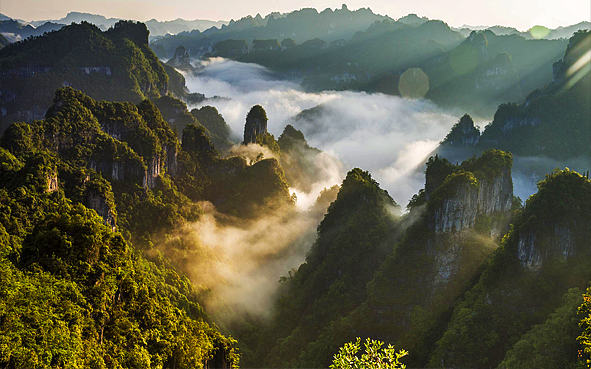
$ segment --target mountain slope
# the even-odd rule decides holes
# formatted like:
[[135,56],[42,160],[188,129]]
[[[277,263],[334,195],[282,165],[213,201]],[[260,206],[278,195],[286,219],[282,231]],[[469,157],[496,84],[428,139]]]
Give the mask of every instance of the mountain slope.
[[308,343],[315,338],[321,328],[340,316],[347,313],[365,298],[364,285],[370,280],[374,270],[391,250],[392,245],[391,238],[392,232],[396,225],[396,217],[393,213],[397,206],[384,190],[381,189],[368,173],[354,168],[347,174],[336,199],[330,206],[324,218],[318,227],[318,237],[307,256],[305,262],[284,282],[282,295],[278,302],[278,312],[273,322],[262,335],[256,351],[259,365],[274,367],[298,367],[304,365],[298,356]]
[[[548,318],[550,313],[562,305],[561,298],[568,288],[576,287],[583,290],[589,280],[590,260],[589,240],[591,236],[591,215],[588,210],[591,205],[591,182],[577,173],[566,170],[553,173],[539,184],[539,192],[528,199],[525,207],[517,216],[510,231],[506,236],[478,282],[455,307],[452,318],[431,358],[430,365],[467,366],[482,368],[498,365],[508,351],[535,324],[541,324]],[[577,357],[562,356],[573,363]]]
[[122,21],[106,32],[100,31],[97,27],[87,23],[75,24],[65,27],[58,31],[21,42],[8,45],[0,50],[0,57],[2,93],[0,97],[0,106],[2,110],[2,129],[6,128],[7,123],[20,120],[28,121],[43,118],[56,89],[63,86],[71,86],[81,90],[97,99],[115,101],[131,101],[137,103],[147,97],[156,97],[167,94],[169,87],[168,77],[162,65],[148,46],[148,32],[144,24]]
[[238,357],[232,348],[233,340],[222,336],[199,305],[199,291],[165,259],[152,258],[156,263],[148,261],[142,250],[153,246],[151,241],[158,232],[198,217],[200,208],[178,190],[175,182],[192,173],[186,162],[195,163],[197,153],[202,166],[213,158],[204,154],[213,149],[201,127],[191,125],[201,139],[201,145],[182,149],[172,131],[153,104],[148,99],[139,104],[99,102],[69,87],[57,91],[54,102],[45,120],[14,124],[0,137],[0,268],[3,276],[0,282],[0,364],[9,367],[148,367],[152,365],[195,367],[228,367],[237,365]]

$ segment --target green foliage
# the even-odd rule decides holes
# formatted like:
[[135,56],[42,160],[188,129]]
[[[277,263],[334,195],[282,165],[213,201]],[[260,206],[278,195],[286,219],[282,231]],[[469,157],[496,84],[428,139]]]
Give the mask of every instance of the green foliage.
[[0,66],[5,72],[0,80],[3,85],[10,86],[9,92],[17,95],[18,99],[6,105],[8,115],[1,120],[3,124],[19,119],[17,112],[29,112],[29,117],[41,116],[51,104],[51,99],[56,89],[66,84],[82,91],[94,99],[116,101],[129,101],[137,103],[146,98],[155,98],[167,93],[169,86],[169,80],[166,72],[158,59],[147,45],[148,33],[145,24],[128,21],[121,21],[108,31],[102,32],[95,26],[85,22],[64,27],[60,30],[12,44],[0,50]]
[[365,352],[359,356],[360,344],[361,339],[357,338],[355,342],[346,343],[335,356],[333,362],[330,366],[331,369],[369,369],[382,368],[387,369],[406,368],[406,366],[400,362],[400,359],[409,353],[403,350],[396,352],[395,347],[389,344],[386,348],[382,348],[384,342],[373,340],[368,337],[364,344]]
[[472,171],[477,178],[489,180],[489,181],[498,176],[503,172],[511,168],[513,164],[513,155],[509,152],[502,151],[502,150],[491,149],[482,152],[482,154],[478,157],[473,157],[466,160],[459,166],[460,170]]
[[215,107],[209,106],[203,106],[200,108],[191,110],[191,114],[209,131],[211,140],[218,149],[221,150],[227,149],[231,145],[230,138],[230,128]]
[[447,177],[456,170],[455,166],[446,159],[436,154],[434,157],[430,157],[426,163],[425,180],[426,180],[425,187],[425,191],[428,195],[441,186]]
[[275,139],[274,135],[268,132],[265,132],[267,133],[257,135],[255,143],[259,144],[259,145],[268,147],[271,151],[277,154],[281,153],[281,149],[279,145]]
[[213,161],[218,155],[218,154],[206,133],[206,129],[202,126],[194,124],[190,124],[183,129],[182,142],[182,146],[183,150],[191,155],[201,163],[205,163]]
[[524,334],[508,353],[498,367],[505,368],[527,369],[532,368],[548,369],[557,368],[575,368],[577,364],[577,342],[572,338],[580,334],[579,322],[576,314],[577,308],[582,302],[582,292],[577,287],[568,290],[563,298],[565,303],[553,312],[543,324],[533,326],[531,330]]
[[[514,348],[514,355],[520,354],[523,348],[534,346],[535,350],[542,350],[550,339],[562,340],[568,333],[551,337],[540,335],[539,341],[533,340],[532,335],[524,335],[537,324],[544,324],[533,332],[539,332],[567,318],[565,310],[557,310],[562,304],[561,297],[571,287],[583,288],[588,281],[589,260],[588,240],[590,236],[591,215],[587,210],[591,205],[591,182],[574,171],[555,171],[540,183],[539,191],[528,199],[524,208],[518,212],[509,233],[503,237],[501,245],[495,252],[478,281],[455,306],[451,320],[430,359],[430,365],[439,365],[443,359],[445,365],[486,367],[498,365],[509,349]],[[548,351],[548,360],[564,365],[563,361],[574,362],[568,353],[572,351],[572,335],[569,342],[565,337],[558,351]],[[560,239],[561,232],[569,233],[568,240]],[[571,250],[568,254],[559,250],[567,247]],[[549,316],[555,310],[557,315]],[[522,338],[523,342],[514,347]]]
[[[582,304],[578,308],[578,312],[581,317],[579,324],[583,331],[581,335],[577,337],[577,339],[583,348],[587,368],[591,367],[591,286],[586,291],[586,292],[583,296],[583,300]],[[580,357],[584,357],[581,354]]]
[[246,117],[247,121],[257,120],[261,120],[262,121],[267,122],[268,120],[265,109],[260,105],[254,105],[250,110]]
[[[151,249],[162,232],[199,219],[200,207],[179,190],[183,176],[172,177],[164,173],[164,167],[175,173],[176,154],[189,160],[178,160],[181,167],[199,153],[182,149],[175,135],[152,102],[145,100],[139,104],[100,102],[70,88],[59,90],[45,120],[10,126],[0,141],[0,308],[0,365],[10,368],[61,367],[84,367],[111,368],[147,366],[194,368],[216,365],[236,367],[239,358],[234,349],[235,341],[220,334],[199,305],[198,290],[170,264],[169,260]],[[202,127],[192,126],[195,133],[193,143],[200,138],[209,143]],[[148,188],[146,168],[156,171],[163,169]],[[268,181],[268,172],[256,179],[261,183]],[[163,158],[160,163],[154,164],[157,157]],[[212,161],[218,160],[214,149]]]

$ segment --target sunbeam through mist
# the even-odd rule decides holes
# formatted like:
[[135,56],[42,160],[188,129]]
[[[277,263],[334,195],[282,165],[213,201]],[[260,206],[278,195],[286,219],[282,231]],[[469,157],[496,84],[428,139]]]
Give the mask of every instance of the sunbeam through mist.
[[[409,100],[393,96],[360,92],[334,92],[309,93],[301,90],[296,80],[284,80],[257,64],[247,64],[220,58],[215,58],[207,62],[200,62],[198,72],[194,74],[186,74],[187,86],[193,92],[202,93],[209,97],[218,96],[230,98],[208,100],[201,105],[214,105],[224,117],[238,141],[242,131],[246,114],[253,105],[258,104],[263,106],[269,118],[268,130],[278,138],[286,125],[290,124],[303,132],[309,144],[341,160],[345,171],[355,167],[369,170],[398,203],[403,205],[424,185],[424,178],[420,172],[413,171],[438,144],[456,121],[458,114],[444,111],[427,100]],[[303,110],[319,106],[313,114],[300,114]],[[335,184],[342,179],[343,173],[336,179]],[[327,183],[315,189],[327,188]]]

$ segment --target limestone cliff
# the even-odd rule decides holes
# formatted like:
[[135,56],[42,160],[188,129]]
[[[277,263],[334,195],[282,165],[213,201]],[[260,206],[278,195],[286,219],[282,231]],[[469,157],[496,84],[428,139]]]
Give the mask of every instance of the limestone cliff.
[[127,21],[121,21],[107,31],[103,32],[95,26],[85,22],[66,26],[57,31],[9,45],[0,50],[0,87],[0,132],[4,130],[9,123],[23,120],[29,122],[35,119],[42,119],[44,113],[51,105],[51,100],[57,88],[70,86],[83,91],[95,99],[115,101],[131,101],[138,104],[142,99],[166,95],[169,90],[169,78],[161,63],[148,46],[148,30],[144,24]]
[[244,144],[253,143],[257,143],[257,136],[265,135],[267,132],[267,123],[268,119],[265,111],[260,105],[256,105],[252,107],[247,116],[244,131]]
[[109,200],[105,194],[101,194],[97,188],[88,187],[86,193],[86,197],[84,203],[87,207],[95,210],[99,216],[103,217],[103,221],[106,225],[110,226],[113,231],[115,231],[117,226],[116,217],[116,213],[114,208],[114,204],[111,198],[111,202],[109,205]]
[[[455,306],[453,316],[431,356],[429,366],[437,366],[444,362],[446,367],[474,367],[481,368],[496,367],[513,344],[533,327],[546,321],[552,312],[562,305],[562,296],[571,288],[584,289],[588,284],[591,265],[591,250],[589,242],[591,235],[591,182],[586,178],[568,169],[563,171],[555,171],[538,184],[539,191],[528,199],[524,208],[517,212],[510,231],[504,236],[501,244],[477,282]],[[483,333],[493,339],[481,340]],[[565,344],[558,344],[557,348],[562,351]]]
[[438,233],[452,231],[457,232],[474,227],[478,216],[490,216],[498,212],[506,213],[511,209],[513,194],[511,173],[510,168],[504,168],[493,178],[482,177],[479,179],[463,171],[448,178],[444,184],[433,193],[433,197],[441,196],[438,205],[433,206],[432,221],[428,224]]

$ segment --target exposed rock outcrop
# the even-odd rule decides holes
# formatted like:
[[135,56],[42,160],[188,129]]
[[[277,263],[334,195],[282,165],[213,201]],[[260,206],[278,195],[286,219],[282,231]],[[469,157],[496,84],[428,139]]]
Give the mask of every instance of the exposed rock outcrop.
[[265,110],[259,105],[254,105],[251,109],[247,116],[244,131],[244,144],[253,143],[257,142],[257,136],[261,135],[265,135],[267,132],[267,123],[268,119]]
[[480,131],[475,127],[473,119],[466,113],[452,128],[446,137],[442,142],[442,145],[459,146],[475,146],[478,142],[480,138]]
[[490,179],[485,178],[476,179],[476,182],[463,181],[456,185],[455,193],[442,199],[440,206],[436,208],[433,216],[433,220],[430,224],[437,233],[453,231],[458,232],[465,229],[473,228],[478,217],[482,215],[489,216],[497,212],[507,213],[511,208],[513,193],[513,188],[510,168],[505,168],[496,176]]
[[115,213],[112,208],[108,205],[106,200],[104,196],[94,189],[89,189],[86,196],[85,201],[85,205],[90,208],[95,210],[99,216],[103,217],[103,221],[106,225],[110,226],[114,232],[116,228],[116,217]]
[[166,63],[168,64],[178,68],[192,68],[191,64],[190,63],[190,56],[185,46],[181,45],[176,48],[174,56]]

